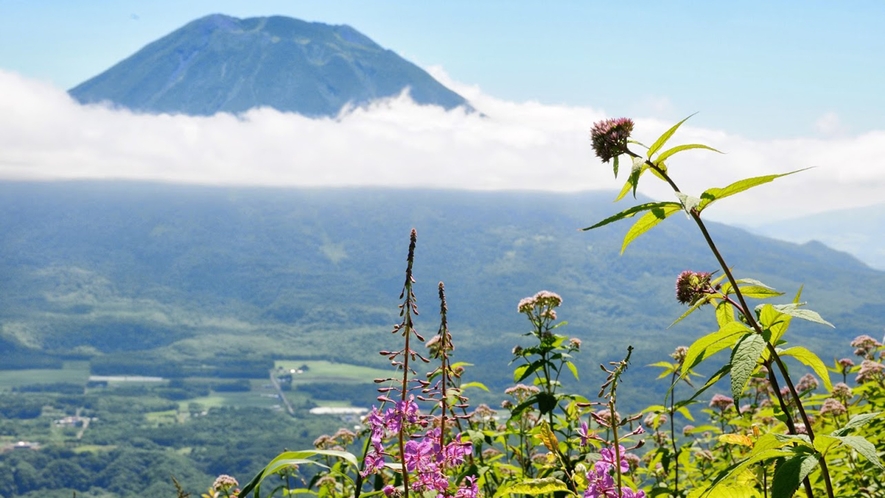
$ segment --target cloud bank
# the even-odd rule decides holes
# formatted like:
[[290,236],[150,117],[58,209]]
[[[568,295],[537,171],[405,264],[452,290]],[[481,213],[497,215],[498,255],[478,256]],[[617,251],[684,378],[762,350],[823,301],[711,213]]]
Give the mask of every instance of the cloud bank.
[[[620,188],[625,178],[614,180],[610,165],[602,165],[592,151],[587,133],[594,121],[610,116],[602,109],[501,101],[476,88],[452,81],[439,69],[431,70],[438,79],[467,98],[480,113],[417,106],[405,95],[344,113],[336,119],[310,119],[269,109],[257,109],[240,116],[222,114],[210,117],[143,115],[104,106],[81,106],[56,87],[0,70],[0,180],[119,179],[219,185],[430,187],[481,190],[524,189],[566,192]],[[703,115],[692,118],[672,140],[672,144],[701,142],[727,153],[723,155],[689,150],[669,161],[673,175],[683,190],[694,195],[711,186],[723,186],[742,177],[784,172],[814,166],[812,170],[776,181],[710,209],[711,217],[754,225],[766,216],[777,220],[827,210],[880,203],[885,195],[885,131],[874,131],[853,137],[752,141],[735,134],[703,128]],[[637,116],[636,138],[646,144],[673,123]],[[673,199],[673,195],[649,175],[639,191],[656,198]]]

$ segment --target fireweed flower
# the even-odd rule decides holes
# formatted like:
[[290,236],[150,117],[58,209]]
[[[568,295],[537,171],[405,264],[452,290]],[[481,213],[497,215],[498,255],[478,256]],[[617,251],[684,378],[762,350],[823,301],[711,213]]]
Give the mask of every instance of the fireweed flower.
[[697,272],[686,270],[681,273],[677,278],[676,283],[676,298],[679,303],[687,305],[692,305],[714,290],[710,283],[711,273]]
[[584,494],[584,498],[616,498],[620,496],[627,498],[645,498],[645,493],[641,491],[635,491],[625,486],[621,488],[619,493],[615,477],[615,466],[617,465],[622,473],[628,472],[630,467],[624,446],[619,446],[620,461],[615,463],[615,452],[613,448],[607,447],[600,451],[601,458],[594,463],[593,467],[587,474],[588,487]]
[[632,120],[628,118],[604,119],[603,121],[595,122],[591,130],[591,136],[592,146],[598,157],[605,163],[609,162],[612,158],[627,152],[627,142],[633,130],[634,124]]

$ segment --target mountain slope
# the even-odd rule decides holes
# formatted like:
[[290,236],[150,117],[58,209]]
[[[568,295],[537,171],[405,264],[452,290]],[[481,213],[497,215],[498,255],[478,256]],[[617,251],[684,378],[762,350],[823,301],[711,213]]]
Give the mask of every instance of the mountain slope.
[[361,105],[379,98],[394,96],[408,88],[411,96],[417,103],[439,105],[447,109],[468,105],[463,98],[442,85],[421,69],[379,45],[349,26],[333,26],[278,16],[241,19],[215,14],[196,20],[154,42],[102,73],[70,90],[70,94],[81,103],[109,102],[140,112],[209,115],[219,112],[240,113],[252,108],[265,106],[309,116],[335,116],[346,104]]
[[[436,283],[445,280],[457,357],[476,364],[471,370],[496,386],[507,382],[509,353],[528,325],[515,311],[518,300],[546,288],[564,297],[560,317],[570,322],[563,332],[581,338],[588,347],[578,358],[583,372],[597,372],[594,365],[619,357],[629,343],[636,347],[636,368],[659,359],[715,325],[707,312],[670,329],[666,328],[684,310],[673,297],[675,275],[685,269],[708,271],[717,268],[693,226],[677,215],[635,242],[622,257],[618,255],[626,224],[584,233],[576,230],[613,214],[612,193],[556,194],[521,192],[492,193],[377,189],[292,189],[220,188],[104,182],[40,183],[0,182],[0,223],[5,233],[0,242],[0,339],[59,356],[74,354],[133,365],[134,358],[168,361],[238,357],[329,358],[352,363],[384,365],[374,351],[396,345],[389,327],[397,321],[397,297],[402,284],[409,229],[417,227],[416,289],[422,312],[418,329],[429,334],[436,330]],[[880,335],[885,318],[885,299],[871,290],[885,286],[885,274],[819,244],[798,245],[759,237],[728,226],[711,224],[711,230],[739,277],[757,278],[787,293],[777,302],[786,302],[804,284],[803,298],[838,329],[796,322],[795,340],[831,357],[851,355],[846,343],[858,334]]]
[[851,253],[874,268],[885,270],[885,204],[826,212],[793,219],[769,223],[750,228],[755,233],[780,239],[800,243],[812,240],[816,240],[836,249]]

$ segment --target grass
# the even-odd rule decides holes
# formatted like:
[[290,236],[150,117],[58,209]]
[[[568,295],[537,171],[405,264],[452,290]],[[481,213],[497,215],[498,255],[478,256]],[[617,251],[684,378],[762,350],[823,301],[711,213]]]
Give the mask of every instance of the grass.
[[82,361],[71,361],[69,362],[64,362],[62,369],[35,369],[13,370],[0,370],[0,390],[10,390],[15,387],[33,384],[65,383],[86,384],[89,376],[89,363]]
[[279,360],[275,362],[275,368],[282,368],[286,370],[298,369],[305,364],[309,369],[300,374],[293,375],[293,383],[326,382],[339,382],[344,381],[348,382],[371,383],[377,378],[385,378],[391,376],[391,371],[387,370],[341,363],[336,363],[323,360]]

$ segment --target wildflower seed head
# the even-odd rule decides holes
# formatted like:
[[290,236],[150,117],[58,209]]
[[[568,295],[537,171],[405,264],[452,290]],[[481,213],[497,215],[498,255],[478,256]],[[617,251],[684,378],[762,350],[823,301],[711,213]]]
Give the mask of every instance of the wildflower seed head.
[[617,118],[603,120],[595,123],[591,130],[591,136],[592,146],[598,157],[605,163],[609,162],[612,158],[618,156],[627,152],[627,142],[633,130],[634,124],[632,120],[628,118]]
[[676,283],[676,298],[679,303],[687,305],[692,305],[714,290],[711,285],[710,280],[711,274],[703,272],[695,272],[687,270],[681,273],[677,278]]

